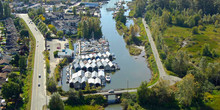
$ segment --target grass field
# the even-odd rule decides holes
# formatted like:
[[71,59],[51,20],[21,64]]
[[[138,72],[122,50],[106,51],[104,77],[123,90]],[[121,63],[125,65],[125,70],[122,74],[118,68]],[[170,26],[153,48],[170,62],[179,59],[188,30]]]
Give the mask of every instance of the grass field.
[[[169,27],[164,31],[163,36],[165,43],[169,48],[169,52],[172,53],[174,53],[178,51],[179,50],[183,50],[187,52],[188,54],[192,56],[192,59],[197,60],[199,60],[201,57],[200,53],[202,52],[202,46],[203,48],[204,44],[208,44],[210,46],[211,50],[215,50],[219,55],[220,51],[220,32],[220,28],[216,28],[212,25],[206,25],[206,30],[204,31],[199,31],[199,34],[192,34],[192,30],[191,28],[179,27],[175,26]],[[217,58],[208,60],[212,62],[213,61],[220,62],[220,58],[219,57]],[[183,41],[187,43],[184,47],[182,47]]]

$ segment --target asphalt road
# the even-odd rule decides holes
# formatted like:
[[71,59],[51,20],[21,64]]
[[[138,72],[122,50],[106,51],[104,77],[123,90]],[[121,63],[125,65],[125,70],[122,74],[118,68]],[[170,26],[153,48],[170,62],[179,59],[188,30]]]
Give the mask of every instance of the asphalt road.
[[[35,55],[34,69],[33,73],[32,88],[31,108],[31,110],[42,110],[44,104],[45,106],[46,104],[46,75],[45,64],[43,52],[45,49],[45,40],[43,36],[37,28],[35,24],[32,22],[30,22],[31,20],[28,16],[27,14],[19,14],[18,16],[24,20],[32,32],[36,40]],[[41,76],[41,78],[39,78],[39,73]],[[40,86],[37,85],[40,84]]]
[[[153,40],[149,27],[146,23],[147,22],[143,19],[145,18],[142,18],[142,21],[144,25],[149,41],[151,46],[154,57],[155,58],[158,69],[159,70],[160,78],[164,80],[168,80],[170,81],[170,85],[172,85],[181,80],[181,78],[173,76],[171,76],[166,73],[160,58],[159,55],[158,51],[157,50],[156,46]],[[153,85],[152,85],[153,87],[156,83]]]

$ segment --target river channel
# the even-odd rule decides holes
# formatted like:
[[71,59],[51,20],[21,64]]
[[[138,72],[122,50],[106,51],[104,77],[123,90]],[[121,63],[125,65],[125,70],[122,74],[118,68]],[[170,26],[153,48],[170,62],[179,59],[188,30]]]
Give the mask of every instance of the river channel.
[[[126,44],[124,41],[123,36],[119,35],[116,29],[116,23],[112,16],[113,11],[107,11],[106,8],[111,8],[115,7],[115,3],[119,1],[117,0],[110,0],[108,4],[103,5],[101,9],[101,21],[103,36],[109,41],[110,45],[110,52],[115,54],[116,56],[116,61],[119,65],[121,69],[121,70],[114,72],[116,73],[111,74],[111,83],[106,85],[103,89],[108,89],[129,88],[135,88],[139,86],[143,81],[149,81],[151,77],[151,70],[148,68],[146,60],[142,56],[144,53],[138,57],[131,56],[129,53],[128,49],[126,48]],[[121,104],[113,104],[115,105],[110,105],[105,108],[107,110],[117,110],[122,109],[120,105]],[[133,20],[129,19],[128,18],[127,24],[125,25],[130,26],[130,24],[133,24]],[[129,10],[124,14],[128,16]],[[130,0],[123,0],[126,1],[132,1]]]
[[[107,11],[106,8],[112,8],[117,6],[113,5],[119,0],[110,0],[109,3],[102,5],[102,8],[100,9],[101,13],[101,19],[100,17],[101,22],[103,37],[109,41],[110,47],[110,52],[115,54],[116,58],[115,62],[117,62],[121,69],[117,71],[111,74],[110,73],[111,79],[111,83],[107,84],[106,85],[103,89],[104,90],[113,89],[130,88],[134,88],[139,87],[140,83],[144,81],[149,81],[151,78],[151,70],[148,68],[147,63],[144,57],[141,56],[145,55],[144,51],[140,56],[131,56],[129,53],[128,49],[126,48],[126,44],[124,41],[123,36],[119,35],[116,29],[116,23],[112,16],[113,11]],[[62,88],[65,92],[69,90],[69,86],[65,82],[66,74],[63,74],[62,81]],[[121,104],[113,104],[115,105],[110,105],[105,108],[107,110],[118,110],[122,109],[120,105]],[[128,26],[128,27],[132,24],[134,24],[132,19],[128,19],[127,22],[126,26]],[[114,100],[114,96],[109,96],[110,102],[112,98],[113,101]],[[126,17],[128,15],[130,10],[129,10],[125,13]],[[63,70],[63,73],[66,73],[66,66]],[[130,0],[124,0],[125,2],[128,1],[132,1]],[[125,8],[127,8],[126,4],[125,6],[124,4]],[[61,82],[59,82],[59,85],[61,85]]]

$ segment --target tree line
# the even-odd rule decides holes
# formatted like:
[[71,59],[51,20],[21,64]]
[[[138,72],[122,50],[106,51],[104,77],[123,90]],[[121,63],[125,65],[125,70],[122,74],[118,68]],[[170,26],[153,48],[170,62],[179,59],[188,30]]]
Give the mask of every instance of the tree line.
[[79,32],[77,33],[79,38],[83,38],[88,39],[93,38],[98,39],[102,37],[102,32],[100,24],[100,20],[98,18],[90,17],[82,17],[80,22],[79,22],[77,30]]
[[9,7],[9,3],[5,2],[2,3],[2,1],[0,1],[0,19],[2,19],[7,18],[11,16],[11,8]]

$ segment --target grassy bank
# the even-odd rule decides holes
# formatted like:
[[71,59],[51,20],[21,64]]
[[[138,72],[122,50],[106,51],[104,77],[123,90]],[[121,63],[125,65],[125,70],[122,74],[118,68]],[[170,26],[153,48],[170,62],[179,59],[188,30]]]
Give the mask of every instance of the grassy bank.
[[89,105],[75,106],[74,107],[67,105],[66,105],[64,109],[65,110],[103,110],[105,109],[101,106],[97,105],[93,106]]
[[128,45],[126,46],[129,50],[130,55],[137,56],[141,54],[142,50],[138,48],[133,45]]
[[147,56],[146,60],[148,61],[148,65],[152,72],[152,76],[151,80],[148,84],[149,86],[152,85],[158,81],[159,77],[159,73],[154,56],[153,55],[151,47],[148,40],[146,31],[145,30],[144,26],[142,22],[142,18],[135,18],[137,19],[133,19],[135,24],[138,26],[139,30],[139,36],[134,37],[136,38],[131,38],[130,35],[128,27],[123,24],[124,23],[118,22],[116,23],[116,27],[119,34],[122,35],[127,45],[126,46],[129,50],[130,55],[134,55],[135,56],[140,54],[141,53],[141,49],[140,49],[136,47],[135,48],[135,44],[144,45],[145,47],[146,56]]
[[23,94],[22,94],[25,99],[25,103],[23,107],[28,110],[30,110],[31,106],[32,86],[33,73],[35,53],[36,41],[36,40],[33,34],[23,19],[21,19],[22,25],[23,23],[25,27],[28,31],[30,35],[30,41],[31,49],[29,53],[28,60],[28,66],[27,64],[28,69],[27,76],[24,82],[24,87],[22,88],[24,92]]

